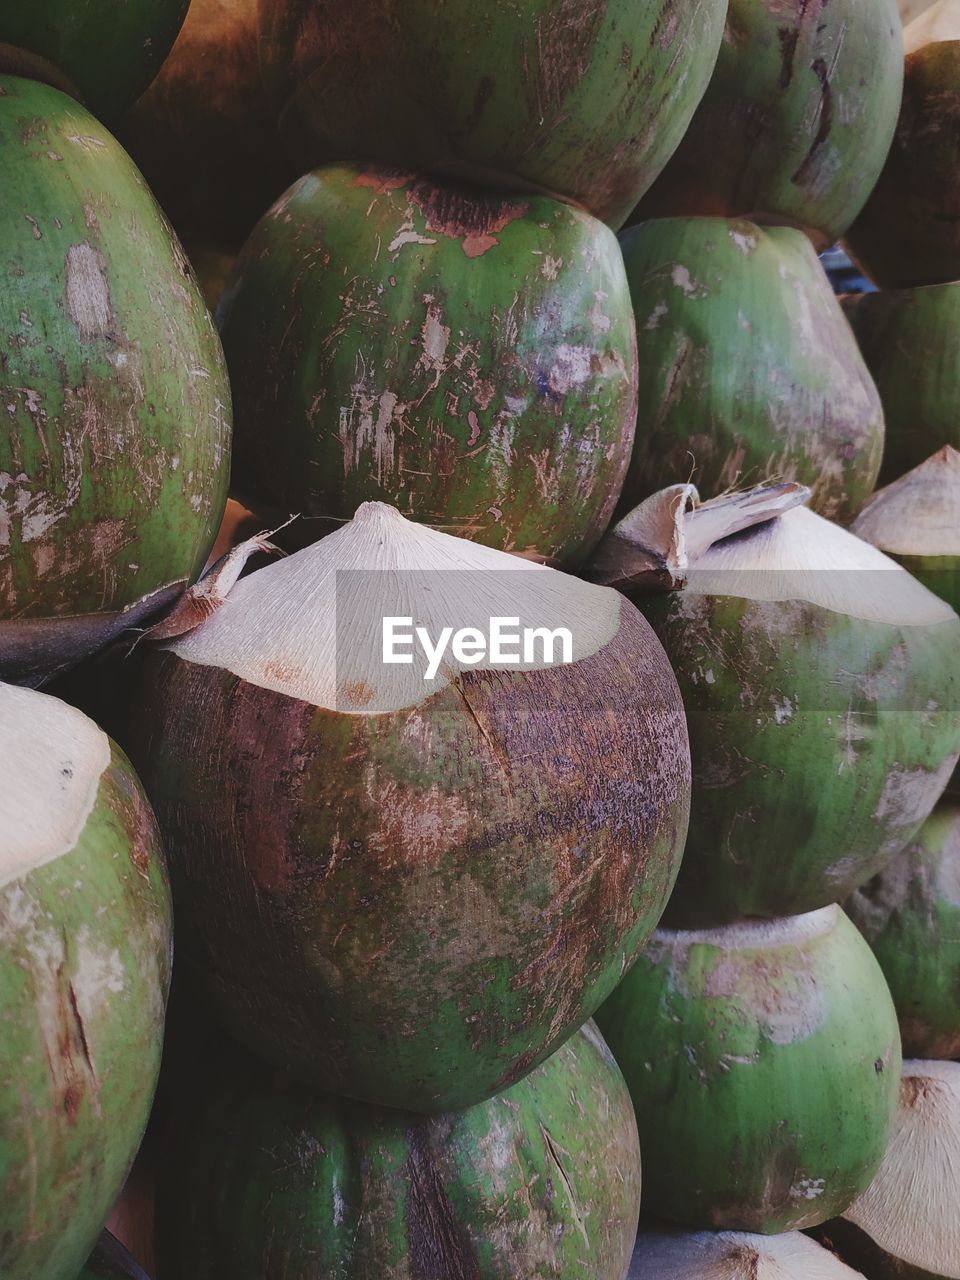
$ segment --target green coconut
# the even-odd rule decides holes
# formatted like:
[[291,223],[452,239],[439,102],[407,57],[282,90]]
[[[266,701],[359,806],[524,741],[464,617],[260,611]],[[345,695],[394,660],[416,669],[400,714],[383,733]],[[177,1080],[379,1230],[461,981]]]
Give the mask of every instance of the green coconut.
[[66,704],[35,691],[0,684],[0,811],[4,819],[0,848],[0,1274],[6,1280],[74,1280],[93,1247],[132,1162],[146,1125],[158,1073],[171,954],[171,907],[163,857],[153,815],[126,758],[90,720]]
[[960,282],[847,296],[842,304],[883,403],[886,431],[881,481],[885,483],[896,479],[946,443],[960,448],[960,354],[955,337],[960,327]]
[[5,193],[0,215],[0,262],[6,286],[0,294],[0,419],[0,677],[34,684],[98,649],[120,631],[170,603],[197,575],[216,534],[226,498],[230,435],[230,391],[218,337],[182,251],[134,166],[112,137],[76,102],[44,84],[0,75],[0,141]]
[[873,496],[851,527],[852,532],[894,559],[955,609],[960,609],[960,451],[945,445],[940,451]]
[[675,155],[636,211],[640,218],[686,215],[739,217],[804,229],[820,251],[834,242],[855,220],[879,175],[895,130],[903,82],[901,26],[895,0],[730,0],[723,42],[711,82]]
[[960,806],[953,802],[939,805],[911,843],[884,870],[849,898],[845,908],[868,940],[886,976],[898,1013],[905,1053],[917,1057],[960,1059]]
[[960,1193],[960,1063],[912,1060],[904,1062],[899,1104],[887,1153],[873,1182],[838,1221],[830,1223],[823,1235],[830,1245],[871,1280],[958,1280],[960,1276],[960,1220],[956,1211]]
[[350,158],[443,173],[484,186],[552,192],[580,204],[615,227],[620,226],[677,147],[710,79],[723,31],[724,0],[492,0],[480,7],[467,0],[436,5],[432,0],[369,0],[346,8],[339,0],[261,0],[260,56],[264,75],[281,115],[282,130],[305,168]]
[[[190,0],[32,0],[28,3],[11,0],[0,15],[0,65],[6,69],[26,67],[22,55],[36,55],[69,80],[95,115],[110,120],[132,103],[157,74],[184,21]],[[41,66],[37,70],[42,79],[46,70]]]
[[870,1183],[884,1155],[896,1105],[900,1068],[900,1043],[895,1011],[880,968],[870,949],[838,906],[775,921],[746,921],[711,931],[658,930],[626,978],[598,1012],[597,1021],[622,1069],[635,1106],[644,1160],[644,1211],[695,1227],[772,1234],[811,1227],[843,1212]]
[[846,234],[846,246],[858,264],[882,289],[900,289],[951,282],[960,278],[960,169],[956,161],[960,145],[960,1],[941,0],[916,18],[904,31],[905,73],[903,100],[895,134],[882,172],[862,212]]
[[861,1274],[853,1271],[834,1255],[800,1232],[769,1236],[738,1232],[688,1232],[655,1228],[640,1231],[628,1280],[783,1280],[852,1280]]
[[110,1232],[105,1230],[102,1234],[93,1252],[77,1280],[150,1280],[146,1273],[124,1247]]
[[[412,1110],[448,1110],[476,1103],[515,1082],[558,1047],[612,989],[657,922],[673,884],[685,836],[689,801],[689,749],[679,694],[663,650],[637,611],[617,595],[546,568],[407,521],[383,504],[366,504],[340,532],[237,581],[223,607],[188,634],[151,654],[138,712],[138,752],[168,846],[178,907],[179,955],[230,1030],[256,1053],[333,1092]],[[569,663],[538,645],[524,664],[449,649],[433,679],[418,646],[409,666],[382,662],[382,619],[408,615],[436,639],[443,627],[487,629],[494,616],[570,632]]]
[[181,1280],[266,1280],[281,1276],[350,1276],[352,1280],[515,1280],[520,1277],[588,1275],[593,1280],[623,1280],[636,1233],[640,1195],[640,1155],[630,1099],[619,1070],[595,1028],[589,1023],[525,1080],[488,1101],[461,1112],[428,1118],[372,1107],[232,1073],[219,1081],[197,1110],[186,1115],[161,1188],[159,1239],[164,1269]]
[[623,233],[621,241],[637,324],[639,386],[637,436],[622,501],[626,509],[676,479],[691,478],[709,498],[745,480],[794,479],[812,487],[814,509],[831,519],[852,515],[874,489],[883,448],[884,422],[879,397],[825,274],[806,235],[789,228],[762,229],[749,222],[714,218],[652,219]]
[[[950,779],[960,748],[960,621],[952,609],[881,552],[800,505],[808,491],[789,483],[694,506],[696,491],[681,484],[652,497],[618,524],[597,551],[593,578],[636,595],[672,661],[683,694],[690,732],[694,779],[690,834],[668,922],[686,928],[720,924],[745,916],[787,916],[839,901],[883,868],[915,835]],[[666,594],[645,595],[651,584],[675,587]]]
[[298,174],[286,158],[260,79],[257,42],[257,0],[192,0],[182,32],[159,74],[122,123],[121,137],[179,233],[186,239],[219,240],[238,249],[259,217]]
[[636,422],[634,323],[620,250],[610,230],[587,214],[544,197],[505,197],[401,175],[340,166],[305,176],[278,201],[253,232],[221,299],[218,316],[234,389],[237,417],[235,480],[245,494],[313,517],[349,518],[363,500],[387,501],[412,517],[506,550],[568,564],[582,559],[608,526],[627,466]]

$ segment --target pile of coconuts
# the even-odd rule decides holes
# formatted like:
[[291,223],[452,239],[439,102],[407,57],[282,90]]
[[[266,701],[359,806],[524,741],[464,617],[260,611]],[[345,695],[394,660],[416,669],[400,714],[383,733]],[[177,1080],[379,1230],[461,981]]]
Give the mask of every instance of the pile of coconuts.
[[[355,0],[35,0],[0,18],[0,914],[0,1278],[20,1280],[960,1280],[960,368],[956,209],[960,0]],[[817,255],[840,238],[879,290],[837,300]]]

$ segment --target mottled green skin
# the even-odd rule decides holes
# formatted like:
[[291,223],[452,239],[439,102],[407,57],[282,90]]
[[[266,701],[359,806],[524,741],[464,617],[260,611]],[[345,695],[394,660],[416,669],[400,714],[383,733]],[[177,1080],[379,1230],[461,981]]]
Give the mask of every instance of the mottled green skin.
[[257,0],[193,0],[181,33],[160,73],[121,123],[119,135],[182,239],[217,240],[237,250],[267,208],[303,170],[291,163],[284,150],[261,84],[257,42]]
[[734,948],[672,931],[659,931],[617,990],[598,1012],[598,1021],[622,1069],[634,1101],[644,1159],[644,1211],[702,1228],[774,1233],[814,1226],[843,1211],[871,1182],[885,1151],[897,1103],[901,1055],[895,1011],[876,959],[850,922],[838,910],[835,924],[820,937]]
[[640,1154],[630,1099],[620,1072],[595,1028],[588,1024],[519,1085],[464,1112],[425,1118],[282,1087],[233,1070],[186,1114],[161,1189],[159,1236],[164,1273],[186,1280],[506,1280],[589,1276],[591,1280],[624,1280],[636,1232],[640,1195]]
[[186,14],[190,0],[32,0],[28,3],[11,0],[0,13],[0,44],[7,43],[49,60],[74,83],[92,112],[100,118],[111,119],[132,103],[154,78],[176,38]]
[[860,211],[882,169],[896,124],[904,78],[901,27],[895,0],[730,0],[723,42],[712,79],[686,135],[666,169],[636,211],[639,218],[681,215],[717,215],[799,227],[809,234],[819,250],[831,245],[848,227]]
[[679,695],[664,655],[636,611],[624,603],[618,635],[605,649],[570,666],[516,674],[472,672],[410,709],[365,717],[320,709],[166,652],[150,654],[138,711],[137,753],[170,857],[178,915],[178,955],[229,1030],[259,1055],[295,1071],[314,1086],[385,1105],[435,1112],[471,1105],[513,1084],[553,1051],[609,994],[658,921],[673,885],[685,837],[689,802],[688,748]]
[[413,518],[499,548],[563,563],[581,561],[608,525],[628,462],[636,418],[634,324],[621,256],[613,233],[588,215],[542,197],[507,200],[408,177],[335,167],[308,175],[292,187],[256,227],[220,300],[218,317],[234,389],[237,414],[235,476],[244,493],[310,516],[349,518],[365,500],[384,500]]
[[693,798],[689,836],[677,888],[666,913],[667,922],[687,928],[726,923],[739,917],[792,915],[839,901],[881,869],[913,836],[941,794],[960,752],[960,620],[920,626],[895,626],[848,617],[802,601],[770,603],[684,592],[642,604],[675,668],[687,712],[693,762]]
[[879,397],[811,244],[803,234],[789,228],[762,229],[747,221],[709,218],[653,219],[620,236],[637,323],[638,359],[638,414],[636,443],[620,506],[627,511],[661,487],[690,479],[706,499],[737,485],[780,479],[798,480],[812,488],[811,508],[831,519],[852,516],[874,489],[883,449],[884,423]]
[[620,226],[677,147],[710,78],[722,34],[725,0],[488,0],[480,7],[471,0],[369,0],[346,6],[339,0],[261,0],[261,66],[281,112],[281,128],[307,167],[349,158],[404,165],[425,172],[447,172],[502,191],[528,185],[574,199],[614,227]]
[[843,306],[882,401],[887,435],[879,483],[888,484],[922,463],[945,444],[960,448],[960,345],[956,342],[960,324],[960,282],[934,286],[854,295],[843,299]]
[[945,803],[937,808],[911,843],[884,870],[847,899],[846,909],[869,942],[887,978],[898,1013],[906,1056],[927,1059],[960,1059],[960,806]]
[[960,146],[960,41],[941,41],[918,50],[906,57],[903,103],[895,134],[883,170],[860,216],[846,234],[845,245],[858,264],[884,290],[956,281],[960,276],[960,172],[956,159]]
[[[46,85],[0,76],[0,144],[5,194],[0,213],[0,346],[0,617],[0,675],[30,678],[93,651],[119,629],[168,596],[197,575],[216,533],[226,500],[230,434],[230,392],[218,337],[182,251],[130,160],[106,131],[75,102]],[[30,628],[56,630],[61,638],[41,656],[29,633]]]
[[109,1232],[104,1231],[95,1250],[85,1265],[77,1280],[149,1280],[146,1274],[135,1260]]
[[74,1280],[91,1251],[132,1162],[146,1126],[159,1069],[172,943],[171,898],[156,824],[127,758],[115,747],[94,808],[73,851],[0,889],[0,1272],[5,1280]]

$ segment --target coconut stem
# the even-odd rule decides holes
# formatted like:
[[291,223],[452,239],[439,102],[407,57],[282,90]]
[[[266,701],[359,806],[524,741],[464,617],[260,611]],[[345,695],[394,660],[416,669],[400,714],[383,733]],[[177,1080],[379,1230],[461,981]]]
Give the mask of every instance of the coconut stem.
[[687,571],[716,542],[777,517],[809,500],[812,491],[794,481],[726,494],[701,504],[696,488],[691,484],[672,485],[648,498],[619,522],[603,540],[588,570],[591,579],[603,585],[644,592],[678,590],[684,585]]

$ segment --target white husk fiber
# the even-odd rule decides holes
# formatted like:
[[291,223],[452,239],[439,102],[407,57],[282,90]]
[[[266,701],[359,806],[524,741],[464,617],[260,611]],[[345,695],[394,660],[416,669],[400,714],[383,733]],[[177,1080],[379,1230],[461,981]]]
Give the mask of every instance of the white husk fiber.
[[874,494],[850,528],[855,535],[889,554],[915,556],[960,556],[960,453],[948,445],[893,483]]
[[874,1181],[843,1216],[866,1232],[881,1249],[910,1265],[951,1280],[960,1280],[960,1062],[904,1061],[900,1100],[890,1143]]
[[[246,681],[323,708],[370,716],[417,705],[466,670],[523,670],[544,667],[543,661],[501,667],[487,660],[468,666],[457,663],[449,650],[436,680],[424,681],[425,661],[416,646],[414,665],[383,665],[379,638],[370,644],[371,629],[383,614],[411,617],[435,637],[443,626],[477,626],[495,616],[520,616],[523,626],[568,627],[572,633],[574,662],[600,650],[616,636],[620,620],[620,598],[616,593],[531,562],[407,521],[393,508],[381,503],[364,503],[351,522],[322,541],[240,580],[217,612],[188,635],[166,646],[186,661],[225,668]],[[360,580],[337,575],[356,570],[379,571]]]
[[74,848],[96,802],[101,776],[110,762],[109,738],[85,715],[56,698],[28,689],[0,683],[0,889],[38,867],[54,861]]
[[851,1280],[859,1274],[812,1240],[797,1232],[768,1236],[730,1232],[679,1232],[640,1233],[628,1280]]

